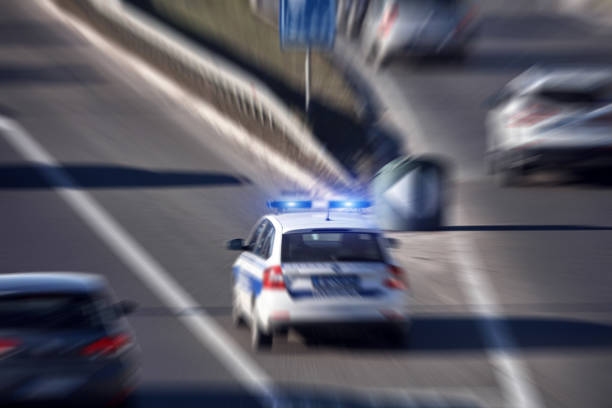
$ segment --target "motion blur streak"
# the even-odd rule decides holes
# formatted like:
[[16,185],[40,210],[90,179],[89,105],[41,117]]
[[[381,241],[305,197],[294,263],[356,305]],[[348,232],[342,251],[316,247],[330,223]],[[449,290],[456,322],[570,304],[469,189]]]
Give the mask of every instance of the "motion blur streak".
[[[195,300],[177,284],[156,260],[150,255],[100,206],[87,193],[78,190],[78,185],[62,170],[57,161],[53,158],[39,145],[15,122],[7,118],[0,117],[0,129],[7,141],[29,161],[46,166],[43,175],[53,186],[65,186],[55,189],[65,201],[142,281],[169,307],[176,310],[198,310],[199,306]],[[243,384],[247,388],[261,396],[266,402],[275,398],[270,378],[254,364],[251,360],[219,326],[202,310],[199,314],[181,315],[180,319],[201,343],[212,350],[218,358]]]
[[[102,51],[135,71],[145,79],[148,84],[158,89],[169,97],[175,100],[177,104],[198,119],[203,119],[221,133],[243,148],[242,153],[251,157],[261,166],[284,175],[293,183],[290,187],[306,188],[310,191],[317,191],[323,195],[327,195],[331,192],[315,177],[273,149],[249,135],[240,125],[225,116],[203,99],[195,97],[159,70],[110,42],[97,32],[69,14],[62,11],[51,1],[45,1],[40,4],[54,16],[75,30]],[[118,7],[120,2],[111,3]]]
[[517,347],[506,327],[499,319],[502,315],[497,305],[493,287],[484,273],[480,260],[468,237],[455,236],[453,242],[455,253],[455,257],[464,291],[471,302],[471,307],[474,313],[483,318],[479,325],[488,347],[487,353],[491,362],[495,368],[494,372],[510,407],[533,408],[543,408],[544,406],[524,363],[519,359]]

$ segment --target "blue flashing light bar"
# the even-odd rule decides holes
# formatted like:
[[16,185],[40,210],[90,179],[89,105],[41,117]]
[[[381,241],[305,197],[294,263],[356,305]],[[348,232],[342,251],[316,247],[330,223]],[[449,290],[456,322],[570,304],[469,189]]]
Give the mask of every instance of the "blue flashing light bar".
[[308,200],[289,200],[285,201],[268,201],[267,205],[269,208],[279,210],[302,209],[308,209],[312,208],[312,201]]
[[372,206],[372,202],[365,200],[334,200],[329,202],[329,209],[361,209],[368,208]]

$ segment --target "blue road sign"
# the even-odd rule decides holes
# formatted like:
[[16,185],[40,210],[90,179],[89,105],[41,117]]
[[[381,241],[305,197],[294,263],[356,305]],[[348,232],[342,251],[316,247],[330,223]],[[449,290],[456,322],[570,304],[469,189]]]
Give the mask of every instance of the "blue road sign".
[[280,0],[279,26],[281,47],[318,48],[332,48],[334,44],[336,19],[336,0]]

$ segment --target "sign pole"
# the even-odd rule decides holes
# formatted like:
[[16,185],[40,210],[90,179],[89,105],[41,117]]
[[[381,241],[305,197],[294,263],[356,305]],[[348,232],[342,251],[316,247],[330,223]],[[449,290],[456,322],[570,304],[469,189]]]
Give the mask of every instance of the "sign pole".
[[309,45],[306,50],[305,63],[305,109],[306,113],[309,113],[310,97],[310,93],[311,63],[310,64],[311,49]]
[[296,48],[301,51],[305,49],[305,63],[304,67],[305,81],[305,115],[310,116],[311,82],[311,48],[315,47],[321,50],[332,51],[334,43],[336,30],[336,0],[279,0],[279,37],[282,51],[290,47]]

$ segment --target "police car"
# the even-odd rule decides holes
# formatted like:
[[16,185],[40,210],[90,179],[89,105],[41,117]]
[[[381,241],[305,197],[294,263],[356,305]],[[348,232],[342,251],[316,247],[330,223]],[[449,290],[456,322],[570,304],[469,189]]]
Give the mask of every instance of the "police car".
[[274,334],[287,333],[288,328],[345,323],[352,325],[365,323],[377,328],[396,344],[406,344],[409,332],[409,289],[407,279],[402,269],[395,264],[387,251],[391,241],[386,239],[370,219],[361,212],[371,204],[365,201],[341,200],[326,202],[322,211],[317,211],[311,200],[277,201],[267,203],[276,213],[264,216],[258,221],[247,239],[235,239],[228,242],[228,249],[243,251],[233,265],[233,321],[238,326],[245,322],[250,325],[253,349],[271,348]]

